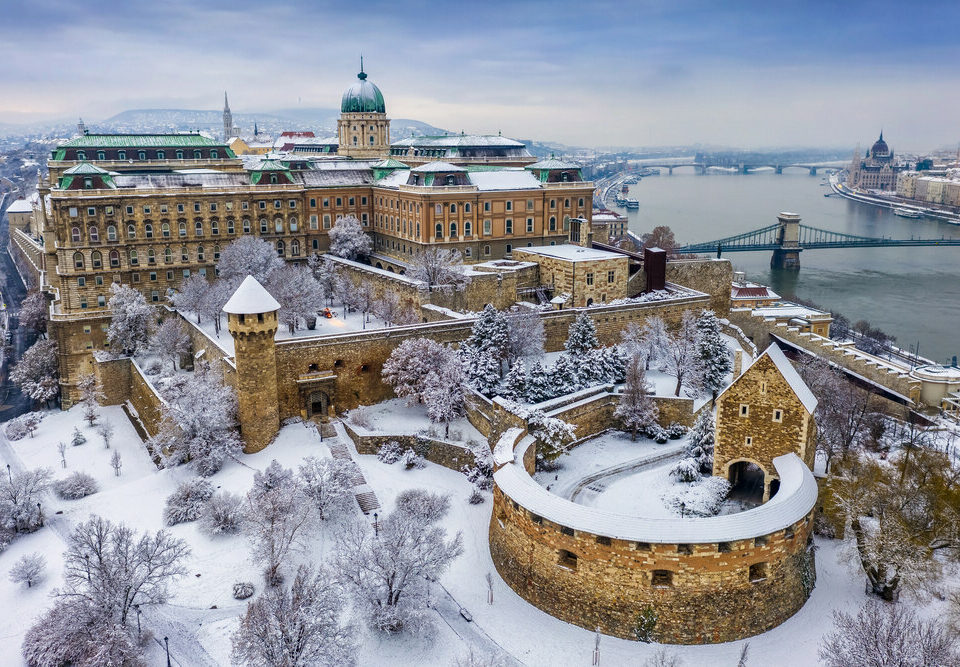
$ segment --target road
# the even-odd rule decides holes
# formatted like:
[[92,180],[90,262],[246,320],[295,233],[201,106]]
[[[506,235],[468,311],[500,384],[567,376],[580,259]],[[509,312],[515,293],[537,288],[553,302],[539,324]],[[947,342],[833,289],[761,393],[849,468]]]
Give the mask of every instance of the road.
[[[8,380],[10,367],[21,358],[23,353],[36,339],[36,334],[18,326],[12,331],[13,339],[4,360],[0,364],[0,422],[4,422],[32,409],[32,401],[21,394],[18,388]],[[13,263],[7,247],[3,245],[0,249],[0,294],[7,309],[7,321],[12,322],[18,317],[20,304],[26,295],[26,289]],[[8,220],[0,205],[0,227],[4,232],[8,231]],[[0,233],[0,237],[8,236],[4,233]]]

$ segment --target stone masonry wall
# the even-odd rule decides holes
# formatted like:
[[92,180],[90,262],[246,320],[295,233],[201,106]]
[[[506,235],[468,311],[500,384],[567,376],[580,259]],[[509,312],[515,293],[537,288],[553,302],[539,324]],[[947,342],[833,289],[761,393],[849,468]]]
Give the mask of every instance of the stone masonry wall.
[[666,281],[677,284],[709,294],[711,298],[711,309],[715,311],[718,317],[725,317],[730,308],[731,286],[733,275],[733,268],[729,260],[723,259],[712,259],[710,260],[669,260],[666,265]]
[[472,466],[474,462],[474,455],[469,449],[458,444],[424,436],[407,434],[399,435],[367,433],[343,421],[344,428],[356,446],[359,454],[377,454],[382,446],[392,441],[399,443],[405,449],[410,448],[427,460],[434,463],[459,472],[466,466]]
[[146,378],[137,364],[129,359],[131,384],[130,401],[139,416],[142,423],[151,437],[159,432],[162,419],[162,409],[165,401],[160,397]]
[[[782,623],[802,607],[815,583],[814,555],[807,547],[812,525],[812,511],[805,519],[772,534],[733,542],[680,545],[636,543],[568,529],[530,513],[495,487],[490,529],[491,556],[501,577],[524,599],[547,613],[584,628],[634,640],[638,614],[650,608],[657,618],[651,638],[661,643],[696,644],[733,641],[764,632]],[[670,571],[670,585],[653,585],[653,571]],[[751,578],[751,565],[763,569]]]

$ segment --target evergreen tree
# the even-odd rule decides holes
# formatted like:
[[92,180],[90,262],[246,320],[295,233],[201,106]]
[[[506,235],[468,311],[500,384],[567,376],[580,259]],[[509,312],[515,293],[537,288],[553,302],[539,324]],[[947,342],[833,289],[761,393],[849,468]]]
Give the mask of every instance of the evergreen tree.
[[560,355],[550,372],[550,383],[553,396],[558,396],[576,391],[582,387],[582,385],[579,374],[578,363],[570,354],[565,353]]
[[542,364],[538,361],[532,367],[527,380],[527,387],[526,398],[531,403],[538,403],[552,398],[553,394],[550,375],[544,368]]
[[499,360],[507,357],[509,341],[508,326],[507,320],[504,314],[488,304],[484,308],[477,320],[473,326],[471,335],[467,342],[474,349],[492,356]]
[[465,343],[460,349],[460,358],[466,372],[468,384],[479,392],[489,397],[495,394],[501,383],[501,362],[489,352],[481,351]]
[[711,393],[714,402],[718,393],[725,385],[727,376],[732,370],[731,354],[721,335],[720,323],[714,312],[709,310],[703,310],[696,323],[696,347],[701,363],[703,388]]
[[517,359],[504,379],[500,388],[500,395],[506,398],[513,400],[521,401],[526,398],[528,388],[527,371],[522,359]]
[[704,409],[698,414],[693,426],[688,435],[687,456],[697,460],[701,472],[706,473],[712,472],[714,448],[714,419],[712,410]]
[[568,333],[568,338],[565,344],[565,350],[573,356],[578,357],[582,356],[590,350],[600,346],[599,342],[597,338],[595,325],[591,317],[586,312],[581,312],[570,326]]
[[646,381],[644,364],[639,353],[635,353],[631,358],[627,367],[625,388],[619,404],[614,412],[614,416],[619,419],[625,428],[630,430],[631,438],[635,441],[638,430],[643,429],[656,423],[658,415],[658,408],[649,393],[653,387]]

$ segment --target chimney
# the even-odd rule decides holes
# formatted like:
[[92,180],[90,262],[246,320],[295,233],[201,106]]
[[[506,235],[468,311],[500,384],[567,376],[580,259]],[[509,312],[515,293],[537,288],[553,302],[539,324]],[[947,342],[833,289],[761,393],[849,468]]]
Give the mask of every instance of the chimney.
[[646,274],[646,292],[661,290],[665,289],[666,251],[656,247],[644,249],[644,266]]

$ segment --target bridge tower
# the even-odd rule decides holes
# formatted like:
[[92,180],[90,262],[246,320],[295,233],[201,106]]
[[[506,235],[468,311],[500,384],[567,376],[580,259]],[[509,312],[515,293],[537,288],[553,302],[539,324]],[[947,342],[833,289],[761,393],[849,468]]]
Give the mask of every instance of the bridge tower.
[[778,269],[799,270],[800,266],[799,256],[802,249],[799,242],[800,228],[800,216],[794,213],[782,212],[778,215],[779,227],[777,235],[778,248],[774,250],[771,260],[771,268]]

